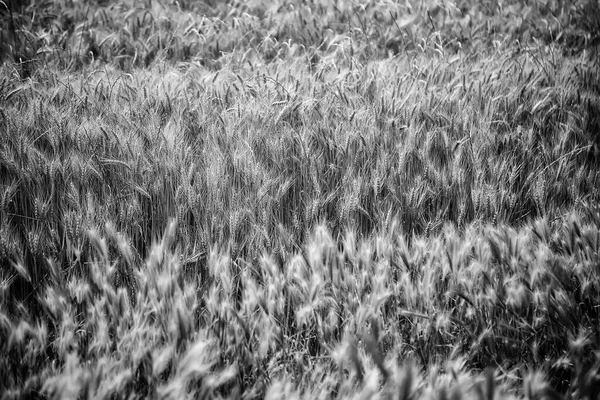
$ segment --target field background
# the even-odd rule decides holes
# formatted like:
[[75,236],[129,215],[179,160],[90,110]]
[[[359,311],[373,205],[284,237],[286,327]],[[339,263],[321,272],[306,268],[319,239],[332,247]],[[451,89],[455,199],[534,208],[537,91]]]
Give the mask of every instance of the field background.
[[419,399],[597,399],[600,391],[600,54],[600,1],[460,1],[186,1],[4,1],[0,3],[0,395],[4,398],[293,398]]

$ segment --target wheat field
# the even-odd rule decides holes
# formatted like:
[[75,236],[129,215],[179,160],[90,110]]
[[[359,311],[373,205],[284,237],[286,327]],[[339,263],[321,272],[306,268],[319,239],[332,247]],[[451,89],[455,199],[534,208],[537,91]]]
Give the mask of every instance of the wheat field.
[[600,392],[600,4],[598,0],[553,1],[393,0],[209,0],[30,1],[0,0],[0,398],[65,399],[195,398],[212,399],[461,399],[596,400]]

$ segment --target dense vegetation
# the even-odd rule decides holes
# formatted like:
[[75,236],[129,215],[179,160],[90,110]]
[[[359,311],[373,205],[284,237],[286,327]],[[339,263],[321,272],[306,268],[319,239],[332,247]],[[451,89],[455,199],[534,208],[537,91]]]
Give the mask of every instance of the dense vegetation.
[[596,1],[339,1],[329,0],[227,1],[5,1],[0,2],[0,394],[4,398],[348,398],[460,398],[596,399],[600,390],[600,56],[600,3]]

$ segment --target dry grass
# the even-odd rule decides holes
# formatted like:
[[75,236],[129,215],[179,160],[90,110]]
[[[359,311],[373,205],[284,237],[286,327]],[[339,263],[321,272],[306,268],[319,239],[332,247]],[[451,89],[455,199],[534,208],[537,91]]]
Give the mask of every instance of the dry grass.
[[3,64],[0,68],[0,386],[3,397],[104,398],[150,397],[335,398],[596,398],[598,393],[599,213],[600,89],[595,79],[598,73],[597,1],[571,3],[369,2],[356,3],[162,2],[0,4]]

